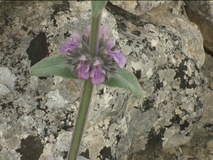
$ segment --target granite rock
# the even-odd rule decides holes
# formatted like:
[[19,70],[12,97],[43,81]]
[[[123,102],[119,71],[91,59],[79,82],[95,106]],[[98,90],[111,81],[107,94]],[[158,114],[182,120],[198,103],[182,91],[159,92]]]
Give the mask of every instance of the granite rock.
[[9,93],[14,90],[15,81],[16,79],[15,75],[11,73],[11,72],[8,68],[2,67],[0,67],[0,95],[5,95]]
[[[100,98],[94,98],[92,110],[90,113],[89,122],[89,128],[85,134],[85,139],[83,139],[83,146],[90,149],[90,156],[93,160],[100,153],[99,157],[103,157],[102,151],[108,152],[108,159],[128,159],[128,156],[151,147],[155,148],[159,146],[165,149],[181,145],[187,143],[192,138],[196,125],[202,114],[203,105],[201,98],[203,90],[203,86],[202,82],[204,78],[200,70],[205,61],[205,56],[202,44],[203,41],[202,36],[197,26],[190,22],[184,15],[168,12],[169,8],[173,8],[174,2],[169,4],[156,7],[140,17],[135,17],[135,19],[128,19],[128,17],[122,16],[125,11],[121,10],[112,4],[110,10],[115,16],[119,40],[119,45],[128,58],[127,68],[135,73],[145,92],[144,99],[136,99],[127,92],[122,90],[108,88],[106,87],[100,88],[98,94]],[[95,146],[92,142],[92,137],[99,139],[99,143]],[[102,145],[103,150],[97,150],[96,146],[101,147]],[[92,121],[99,122],[91,125]],[[160,20],[157,16],[162,17]]]
[[[117,47],[121,49],[128,59],[126,68],[134,73],[138,79],[144,92],[143,99],[137,99],[127,90],[107,87],[102,85],[95,87],[94,94],[91,104],[80,153],[86,159],[99,160],[103,159],[116,160],[155,159],[154,154],[158,151],[174,148],[189,142],[193,136],[198,125],[202,129],[206,124],[210,114],[202,117],[202,112],[209,112],[206,108],[210,109],[212,89],[209,88],[210,80],[204,75],[202,66],[205,65],[205,54],[203,48],[203,39],[198,27],[187,19],[183,8],[184,2],[165,2],[159,3],[149,1],[150,8],[145,12],[134,12],[134,7],[126,8],[109,3],[103,13],[103,23],[109,24],[112,30],[112,34],[117,40]],[[21,142],[31,136],[38,136],[43,146],[43,151],[38,160],[44,160],[51,158],[62,160],[66,158],[69,145],[77,114],[80,96],[81,82],[55,77],[40,78],[29,75],[30,61],[26,52],[31,43],[41,31],[46,37],[49,56],[60,53],[60,47],[74,31],[83,32],[90,21],[90,7],[88,2],[60,1],[54,1],[38,2],[6,2],[0,7],[1,17],[4,21],[0,23],[1,38],[0,58],[2,66],[7,67],[16,78],[16,82],[13,92],[3,96],[0,101],[0,160],[15,159],[23,159],[24,153],[18,152],[21,148]],[[212,150],[210,141],[207,149]],[[165,159],[162,153],[159,158]],[[127,4],[136,2],[124,2]],[[198,121],[202,118],[202,124]],[[171,159],[168,155],[167,159]]]
[[212,37],[213,33],[213,2],[211,1],[185,1],[187,14],[190,20],[198,25],[203,36],[204,40],[204,45],[206,49],[212,52],[213,52],[213,35]]
[[145,13],[150,11],[150,10],[159,6],[160,5],[164,5],[171,2],[167,1],[138,1],[134,0],[130,1],[122,1],[110,0],[110,1],[112,4],[117,6],[129,12],[130,13],[137,15],[141,15]]

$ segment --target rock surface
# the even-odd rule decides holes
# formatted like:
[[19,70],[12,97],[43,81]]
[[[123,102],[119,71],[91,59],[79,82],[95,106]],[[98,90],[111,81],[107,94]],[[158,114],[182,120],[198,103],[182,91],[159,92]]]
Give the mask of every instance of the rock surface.
[[187,14],[190,20],[197,24],[199,27],[204,39],[204,45],[206,48],[208,50],[212,52],[213,52],[213,2],[211,1],[185,1]]
[[[91,105],[81,149],[80,159],[105,160],[139,160],[143,159],[152,160],[168,160],[197,158],[198,159],[212,158],[213,119],[212,98],[212,58],[208,55],[206,59],[203,47],[203,39],[198,27],[186,17],[183,2],[143,2],[137,3],[133,2],[117,2],[109,3],[103,14],[103,23],[109,24],[112,29],[112,34],[117,40],[117,44],[128,58],[127,69],[133,72],[138,79],[144,91],[144,99],[137,99],[129,92],[123,89],[100,86],[96,87]],[[1,45],[0,52],[1,65],[9,72],[10,81],[0,83],[7,87],[14,92],[3,93],[0,102],[0,160],[29,160],[29,152],[33,148],[24,143],[34,141],[38,150],[33,157],[40,160],[54,159],[61,160],[66,158],[79,104],[81,82],[56,77],[38,78],[34,76],[30,76],[28,71],[31,63],[29,57],[38,57],[37,52],[44,52],[46,56],[60,53],[60,47],[74,31],[83,32],[90,21],[90,7],[88,2],[61,1],[47,2],[3,2],[0,8],[0,17],[4,20],[0,22]],[[45,46],[42,50],[35,41],[41,34],[45,36],[43,43]],[[28,146],[23,150],[23,145]],[[13,87],[8,87],[9,83]],[[200,146],[198,148],[192,146]]]
[[8,68],[2,67],[0,67],[0,93],[1,97],[3,95],[5,95],[9,93],[14,90],[14,86],[16,78],[11,72]]

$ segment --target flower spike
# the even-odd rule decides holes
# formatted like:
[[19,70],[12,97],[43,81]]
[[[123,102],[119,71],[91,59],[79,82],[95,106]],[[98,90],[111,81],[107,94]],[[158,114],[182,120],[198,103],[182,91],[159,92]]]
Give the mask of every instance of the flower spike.
[[78,77],[83,80],[88,80],[86,79],[91,78],[93,84],[100,84],[105,82],[108,76],[108,74],[115,74],[117,67],[124,68],[125,65],[127,60],[126,59],[125,55],[119,50],[115,50],[115,41],[114,37],[108,38],[108,36],[109,26],[105,25],[104,25],[100,27],[98,52],[95,58],[88,52],[90,52],[89,43],[91,28],[91,26],[87,26],[86,33],[82,35],[82,38],[78,33],[74,32],[71,37],[68,41],[62,48],[62,55],[67,56],[69,68],[73,71],[74,70],[78,71],[77,72]]
[[81,42],[81,38],[79,34],[76,32],[75,31],[72,35],[72,37],[63,45],[61,49],[62,55],[66,56],[68,53],[68,52],[75,51],[79,46]]
[[94,63],[93,62],[92,72],[91,70],[90,76],[92,79],[92,83],[95,84],[100,84],[104,82],[105,80],[106,73],[104,69],[103,69],[101,65],[100,60],[96,59]]
[[78,77],[84,80],[87,80],[89,78],[90,72],[89,74],[90,67],[90,63],[87,59],[85,55],[82,55],[80,58],[80,62],[76,69],[77,69],[78,75]]
[[108,55],[116,61],[120,68],[124,68],[124,67],[126,63],[126,58],[122,52],[118,50],[113,51],[111,50],[107,52]]

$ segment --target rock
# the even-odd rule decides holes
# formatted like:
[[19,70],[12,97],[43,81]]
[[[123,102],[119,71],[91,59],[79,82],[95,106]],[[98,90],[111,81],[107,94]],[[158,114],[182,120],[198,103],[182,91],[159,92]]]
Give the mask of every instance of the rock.
[[[143,15],[140,20],[129,19],[122,14],[118,7],[110,5],[110,9],[117,21],[119,41],[119,44],[122,50],[128,57],[128,61],[127,68],[135,73],[145,92],[144,99],[136,99],[123,90],[104,87],[98,88],[92,103],[92,107],[88,118],[89,124],[83,140],[83,147],[89,149],[91,160],[97,157],[107,158],[112,157],[116,159],[128,159],[128,155],[134,154],[143,150],[153,150],[157,147],[162,147],[165,149],[182,145],[190,141],[192,137],[197,124],[202,114],[203,103],[201,100],[203,89],[202,82],[204,78],[200,71],[205,59],[205,54],[202,46],[203,42],[202,36],[197,26],[192,23],[183,15],[175,14],[180,12],[171,13],[167,11],[177,3],[175,2],[165,5],[159,6]],[[106,147],[110,149],[107,155],[99,152],[106,149]],[[92,137],[99,141],[98,145],[91,141]],[[98,149],[102,147],[102,150]]]
[[0,95],[5,95],[9,93],[10,92],[11,92],[5,85],[1,84],[0,85]]
[[1,160],[5,160],[18,159],[16,160],[20,159],[21,156],[17,154],[15,150],[11,150],[10,152],[10,150],[2,149],[1,151],[0,158]]
[[58,150],[63,151],[68,151],[69,150],[69,146],[70,146],[69,142],[71,142],[71,136],[72,136],[70,132],[68,132],[62,131],[57,138],[57,144],[56,145]]
[[78,156],[78,159],[76,160],[90,160],[82,156]]
[[203,36],[204,40],[204,45],[206,48],[208,50],[212,52],[213,52],[213,31],[213,2],[211,1],[185,1],[187,14],[190,20],[198,25]]
[[117,6],[129,12],[130,13],[137,15],[141,15],[160,5],[165,5],[167,3],[171,3],[167,1],[135,1],[137,0],[129,1],[120,1],[110,0],[110,1],[112,4]]
[[[87,159],[117,159],[121,160],[134,159],[156,159],[155,154],[162,154],[158,157],[164,157],[162,149],[175,148],[190,141],[198,125],[201,130],[211,115],[211,111],[202,118],[202,125],[199,121],[203,111],[207,113],[210,109],[212,92],[209,86],[211,82],[206,76],[210,71],[203,75],[201,69],[204,64],[205,58],[203,47],[203,40],[199,28],[185,17],[183,2],[137,2],[115,2],[122,3],[123,9],[109,3],[103,14],[103,24],[109,24],[112,29],[112,34],[117,40],[117,45],[128,58],[127,69],[136,75],[144,91],[144,99],[136,99],[128,90],[117,88],[111,88],[101,85],[95,87],[81,148],[80,155],[87,152]],[[59,1],[48,1],[44,2],[15,2],[15,6],[5,2],[0,9],[4,23],[0,41],[0,58],[3,66],[9,68],[12,73],[16,75],[16,86],[13,90],[14,94],[9,94],[0,100],[0,127],[1,143],[0,160],[13,159],[20,160],[21,155],[17,150],[21,144],[21,140],[33,135],[37,136],[41,141],[44,148],[38,160],[45,160],[50,157],[59,160],[63,160],[67,155],[79,105],[81,83],[76,81],[54,77],[42,79],[29,75],[30,61],[26,52],[32,40],[41,32],[45,33],[49,55],[60,54],[60,47],[74,31],[83,32],[90,21],[90,9],[89,2]],[[130,4],[141,4],[140,9],[130,6]],[[211,131],[211,124],[206,128]],[[165,159],[172,159],[168,155]],[[17,145],[12,145],[14,140]]]
[[211,154],[213,154],[213,140],[210,140],[207,144],[207,148],[208,148]]
[[44,148],[39,137],[33,136],[29,136],[25,139],[22,139],[21,141],[21,145],[20,149],[15,150],[20,153],[22,155],[21,159],[26,159],[37,160],[40,156],[43,151],[43,147]]
[[51,91],[46,95],[48,99],[45,105],[51,108],[63,108],[65,104],[69,103],[67,102],[69,101],[64,100],[62,96],[61,97],[58,90],[54,90],[56,91]]
[[15,81],[16,79],[15,75],[11,73],[11,72],[8,68],[4,67],[0,67],[0,95],[5,95],[10,92],[14,90]]

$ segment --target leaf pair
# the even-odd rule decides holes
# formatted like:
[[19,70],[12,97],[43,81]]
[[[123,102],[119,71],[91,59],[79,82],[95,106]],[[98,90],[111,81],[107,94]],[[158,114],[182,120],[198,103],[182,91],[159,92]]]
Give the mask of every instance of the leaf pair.
[[[73,74],[70,69],[68,64],[67,63],[67,58],[61,55],[56,55],[46,58],[45,58],[30,68],[30,74],[41,77],[44,76],[52,76],[54,75],[63,77],[68,78],[74,79],[78,79],[78,77]],[[132,73],[125,69],[123,69],[117,68],[116,73],[111,77],[104,83],[107,86],[124,88],[129,90],[135,95],[139,98],[142,97],[142,89],[136,77]]]

